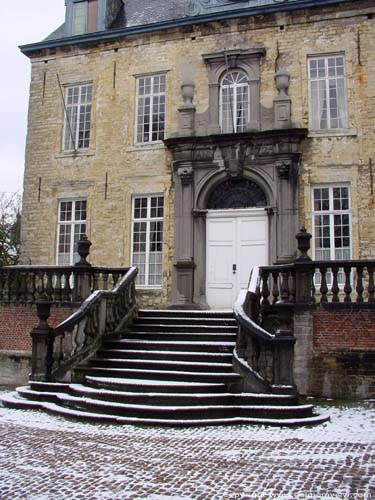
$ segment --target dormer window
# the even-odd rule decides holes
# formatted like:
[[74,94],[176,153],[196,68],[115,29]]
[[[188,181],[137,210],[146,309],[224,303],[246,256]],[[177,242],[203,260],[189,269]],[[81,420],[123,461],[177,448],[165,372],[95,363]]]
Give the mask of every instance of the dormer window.
[[98,27],[98,0],[85,0],[83,1],[78,1],[73,3],[72,30],[72,35],[79,35],[88,32],[92,32],[97,31]]

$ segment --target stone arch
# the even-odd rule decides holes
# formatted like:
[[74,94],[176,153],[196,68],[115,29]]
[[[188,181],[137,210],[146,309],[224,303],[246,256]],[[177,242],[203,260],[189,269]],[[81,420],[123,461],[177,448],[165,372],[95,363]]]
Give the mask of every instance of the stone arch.
[[[251,186],[256,186],[264,195],[266,203],[258,206],[269,207],[275,207],[275,195],[274,190],[264,178],[256,172],[244,172],[242,177],[239,179],[231,179],[224,170],[214,174],[199,186],[195,204],[196,208],[202,210],[209,209],[209,199],[216,189],[220,189],[220,185],[224,184],[231,181],[242,183],[248,187],[244,189],[251,189]],[[241,209],[245,207],[237,207]]]
[[207,209],[235,209],[261,207],[267,207],[267,198],[264,192],[260,186],[254,182],[248,179],[228,179],[215,187],[208,196],[207,203]]

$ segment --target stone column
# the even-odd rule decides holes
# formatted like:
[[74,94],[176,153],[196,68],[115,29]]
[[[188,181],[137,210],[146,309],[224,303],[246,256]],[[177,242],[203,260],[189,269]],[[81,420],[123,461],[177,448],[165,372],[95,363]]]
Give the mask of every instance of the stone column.
[[298,229],[297,192],[297,181],[292,160],[282,160],[277,163],[276,166],[278,176],[277,181],[277,196],[278,202],[277,225],[277,263],[279,264],[291,262],[295,260],[295,235]]
[[220,131],[219,116],[219,93],[220,87],[219,83],[209,83],[209,123],[208,127],[209,131],[209,134],[220,134],[221,130]]
[[199,307],[206,310],[208,307],[206,300],[206,218],[207,210],[194,210],[193,214],[194,220],[194,255],[196,266],[194,284],[194,302]]
[[177,162],[174,175],[175,187],[174,239],[175,244],[173,282],[173,308],[181,307],[190,308],[193,304],[193,279],[195,266],[193,258],[193,221],[192,217],[193,197],[193,168],[190,162]]

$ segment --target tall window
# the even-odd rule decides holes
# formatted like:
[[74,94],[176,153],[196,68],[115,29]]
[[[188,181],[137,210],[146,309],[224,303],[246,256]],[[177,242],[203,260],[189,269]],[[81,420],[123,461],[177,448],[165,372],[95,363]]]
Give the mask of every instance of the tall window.
[[92,106],[92,83],[69,86],[65,88],[65,115],[63,135],[63,150],[67,151],[71,151],[79,149],[85,149],[89,147],[90,143],[91,112]]
[[249,86],[246,74],[240,71],[231,71],[224,76],[221,83],[220,96],[221,127],[223,133],[242,132],[246,130],[246,127],[249,122]]
[[77,244],[78,242],[86,232],[86,200],[81,199],[79,200],[74,200],[60,201],[59,205],[58,226],[58,244],[57,259],[58,265],[71,265],[80,260],[77,250]]
[[138,274],[137,281],[138,285],[149,286],[160,286],[162,283],[162,256],[163,232],[164,200],[162,196],[142,196],[133,199],[132,243],[132,265],[138,267]]
[[137,100],[136,123],[136,142],[139,143],[158,141],[164,139],[165,123],[166,76],[163,74],[156,75],[145,76],[137,78]]
[[310,125],[314,130],[337,129],[347,128],[348,124],[346,90],[345,67],[345,59],[343,55],[332,55],[334,56],[311,57],[308,62],[310,102]]
[[88,32],[95,32],[98,28],[98,0],[84,0],[80,1],[73,2],[72,32],[72,35],[79,35]]
[[[314,256],[315,260],[346,260],[351,258],[351,227],[350,204],[350,194],[349,187],[345,186],[323,186],[323,187],[313,187],[313,226],[314,248]],[[340,270],[338,276],[339,283],[343,283],[345,279],[343,271]],[[317,273],[315,277],[315,282],[320,283],[320,278]],[[328,276],[326,281],[331,282],[332,277]]]

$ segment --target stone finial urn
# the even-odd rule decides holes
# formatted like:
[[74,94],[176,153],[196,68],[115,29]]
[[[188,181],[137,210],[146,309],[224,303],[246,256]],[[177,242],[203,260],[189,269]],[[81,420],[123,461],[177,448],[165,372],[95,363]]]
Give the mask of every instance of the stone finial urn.
[[289,86],[290,80],[290,74],[288,71],[281,69],[276,72],[275,77],[276,86],[279,92],[280,97],[281,96],[287,96],[287,90]]
[[309,234],[304,226],[296,236],[296,237],[298,244],[298,250],[299,250],[301,254],[297,259],[297,261],[310,261],[311,259],[308,255],[307,253],[310,249],[310,241],[312,237],[310,233]]
[[186,108],[194,108],[193,101],[195,89],[195,83],[189,80],[185,80],[181,85],[181,92],[183,100],[183,107]]

